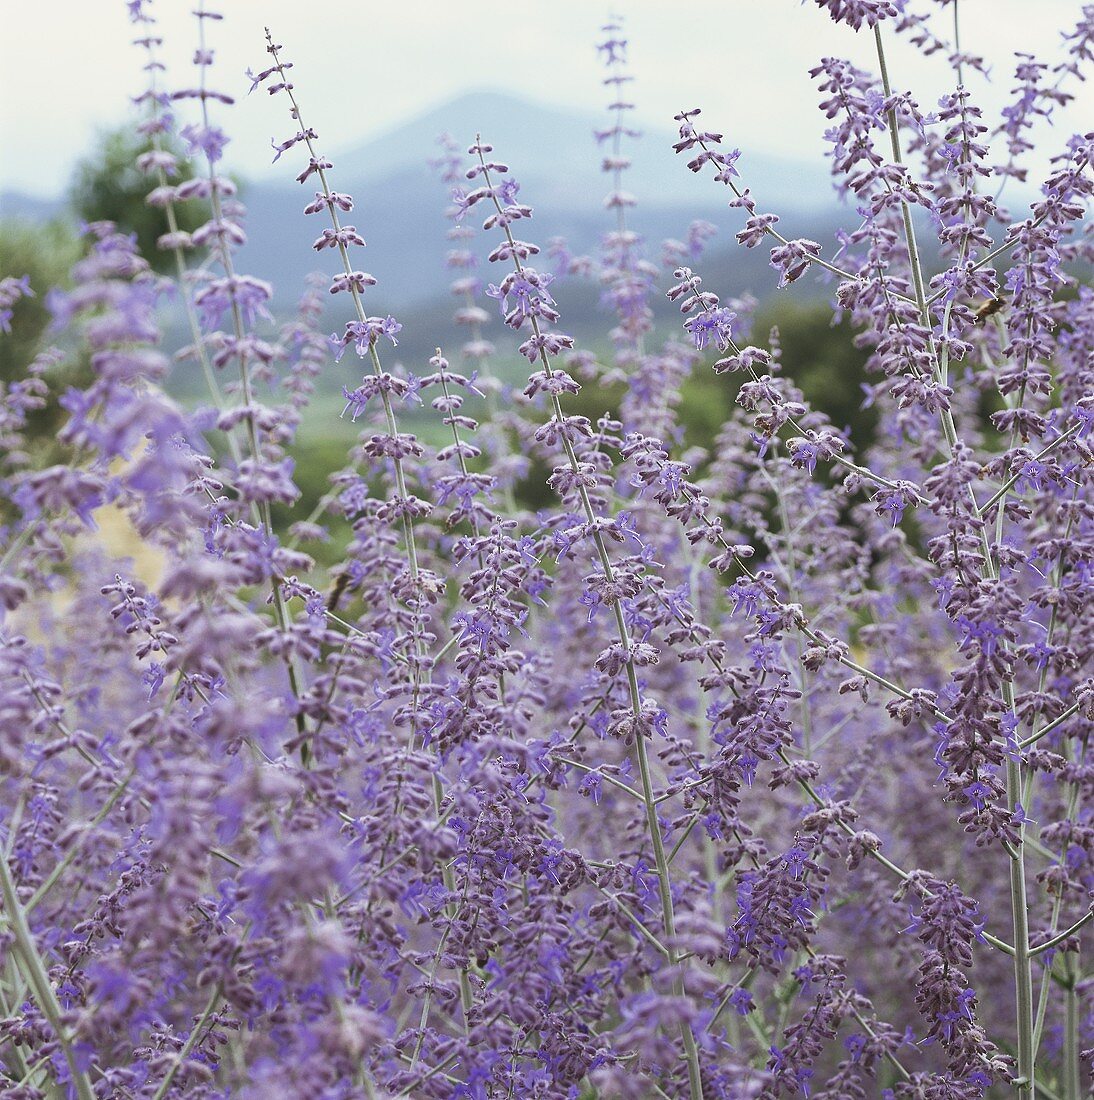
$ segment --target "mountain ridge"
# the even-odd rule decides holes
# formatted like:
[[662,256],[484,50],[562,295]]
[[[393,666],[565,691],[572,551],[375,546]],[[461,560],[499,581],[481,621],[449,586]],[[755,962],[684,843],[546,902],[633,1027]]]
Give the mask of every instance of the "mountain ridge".
[[[522,185],[521,196],[537,213],[528,234],[545,249],[550,238],[564,237],[573,253],[591,252],[615,221],[603,202],[612,182],[601,169],[602,153],[592,133],[609,125],[609,113],[553,106],[486,89],[466,91],[393,126],[384,134],[333,153],[332,187],[355,196],[357,209],[348,217],[369,243],[362,261],[381,283],[369,297],[410,305],[443,294],[452,275],[445,267],[448,187],[427,162],[438,155],[437,137],[444,130],[470,140],[481,132]],[[633,163],[623,185],[639,199],[627,223],[650,242],[649,252],[656,253],[663,237],[683,238],[691,221],[699,217],[717,223],[725,239],[742,224],[740,212],[727,210],[727,192],[706,174],[697,177],[671,149],[674,136],[669,128],[654,128],[624,146]],[[240,257],[240,268],[275,284],[279,307],[295,301],[310,270],[329,267],[310,247],[322,226],[302,213],[314,189],[296,184],[292,150],[278,166],[284,171],[242,182],[248,240]],[[745,181],[765,209],[776,209],[808,235],[819,222],[830,224],[839,209],[821,169],[778,158],[745,155],[739,163]],[[0,213],[40,221],[63,212],[63,203],[9,191],[0,197]],[[483,258],[493,245],[483,241],[474,244]]]

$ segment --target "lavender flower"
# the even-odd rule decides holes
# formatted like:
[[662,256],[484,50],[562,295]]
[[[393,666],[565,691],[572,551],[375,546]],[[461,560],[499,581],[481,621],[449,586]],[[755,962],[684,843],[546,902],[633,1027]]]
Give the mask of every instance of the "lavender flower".
[[[812,407],[777,327],[759,328],[752,300],[723,298],[695,272],[713,228],[696,221],[650,253],[634,227],[641,182],[627,183],[636,99],[622,19],[602,28],[609,119],[595,135],[607,177],[606,232],[592,257],[531,240],[532,206],[489,144],[441,142],[459,356],[386,362],[413,347],[353,256],[370,231],[303,118],[293,68],[273,40],[252,85],[287,100],[291,124],[273,159],[298,157],[305,215],[322,219],[313,250],[338,270],[310,280],[294,316],[275,327],[273,287],[236,269],[243,217],[226,170],[232,96],[211,86],[221,16],[200,5],[193,87],[165,91],[149,3],[133,0],[148,85],[139,98],[152,149],[141,157],[177,278],[161,280],[114,225],[91,224],[67,288],[46,293],[58,341],[4,384],[0,428],[0,1078],[5,1096],[297,1096],[962,1097],[1079,1096],[1089,1063],[1091,981],[1082,968],[1094,887],[1088,747],[1094,707],[1089,486],[1094,296],[1073,274],[1093,258],[1082,218],[1091,195],[1091,135],[1062,138],[1030,209],[1007,209],[1007,181],[1029,179],[1036,119],[1057,118],[1088,67],[1094,20],[1084,9],[1055,65],[1020,55],[1012,100],[993,118],[976,101],[987,62],[959,47],[960,13],[885,1],[820,3],[835,21],[873,41],[877,65],[826,57],[814,69],[837,189],[852,204],[835,243],[791,236],[745,185],[748,157],[683,111],[677,151],[727,189],[742,248],[768,243],[782,296],[816,272],[866,352],[878,435],[865,441]],[[343,412],[357,439],[313,510],[301,512],[297,484],[302,418]],[[893,85],[885,51],[892,34],[947,60],[955,82],[930,113]],[[605,316],[602,362],[565,329],[566,279],[593,277]],[[704,370],[732,399],[711,446],[695,446],[686,409]],[[163,392],[171,364],[204,374],[212,407],[188,411]],[[19,328],[28,281],[0,280],[0,341]],[[528,365],[524,387],[507,384],[505,336],[489,337],[494,315]],[[203,170],[183,184],[163,138],[176,131]],[[160,325],[160,306],[173,295],[190,331],[182,349]],[[55,403],[65,420],[46,450],[33,434],[38,411]],[[681,329],[659,331],[655,292],[681,310]],[[54,385],[69,357],[89,366],[82,386]],[[321,331],[324,302],[349,309],[334,337]],[[195,233],[179,232],[179,203],[207,212]],[[536,510],[522,505],[540,472],[553,497]]]

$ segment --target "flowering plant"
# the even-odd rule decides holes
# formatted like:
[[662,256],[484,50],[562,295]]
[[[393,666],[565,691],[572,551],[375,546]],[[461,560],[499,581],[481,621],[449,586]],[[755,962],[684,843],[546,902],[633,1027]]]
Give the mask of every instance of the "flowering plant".
[[[1033,122],[1066,104],[1092,55],[1094,6],[1085,7],[1056,67],[1020,56],[1013,100],[993,129],[970,91],[987,63],[952,42],[909,2],[822,0],[832,18],[875,42],[876,73],[827,57],[813,71],[849,222],[837,249],[787,235],[746,184],[749,159],[684,109],[675,151],[725,189],[743,248],[768,248],[779,288],[820,276],[868,355],[877,438],[857,440],[808,403],[747,299],[722,301],[695,272],[714,227],[696,221],[654,261],[628,219],[629,75],[622,24],[608,23],[601,46],[612,103],[602,144],[610,226],[595,257],[574,258],[556,241],[544,263],[515,174],[484,136],[443,142],[463,361],[391,366],[402,324],[367,305],[377,278],[355,266],[366,233],[304,113],[291,64],[272,36],[252,87],[283,98],[292,124],[274,159],[296,160],[342,327],[330,338],[319,330],[324,295],[311,284],[293,321],[273,321],[270,285],[236,269],[243,228],[219,117],[234,98],[209,83],[221,15],[200,6],[193,86],[164,91],[149,4],[131,0],[146,72],[143,169],[177,277],[160,278],[115,225],[90,223],[71,289],[49,293],[58,339],[4,392],[0,574],[0,1078],[9,1097],[711,1097],[1078,1098],[1091,1067],[1094,985],[1087,965],[1094,873],[1089,742],[1094,722],[1094,514],[1089,496],[1094,405],[1094,295],[1083,283],[1094,134],[1061,140],[1029,209],[1006,210],[1002,185],[1027,181]],[[293,447],[320,375],[332,376],[360,436],[317,508],[301,516]],[[894,35],[951,59],[954,89],[930,112],[892,85],[884,47]],[[712,368],[736,399],[710,453],[689,445],[678,403],[688,376]],[[565,333],[552,286],[582,276],[597,280],[610,326],[605,363]],[[206,379],[208,406],[187,411],[163,391],[170,365],[156,308],[173,294],[190,330],[176,358]],[[37,465],[27,417],[50,401],[65,409],[63,464]],[[487,327],[495,316],[518,336],[528,384],[515,393]],[[571,404],[584,383],[624,385],[619,406],[594,421]],[[51,366],[82,351],[91,358],[90,385],[52,393]],[[445,439],[435,447],[405,429],[408,404],[428,405]],[[533,512],[521,488],[545,464],[554,503]],[[90,533],[106,522],[128,526],[139,560]],[[680,330],[658,333],[653,300],[663,293],[682,311]],[[32,285],[0,281],[0,330]],[[197,167],[182,184],[166,136],[178,133]],[[208,215],[191,233],[178,213],[195,203]]]

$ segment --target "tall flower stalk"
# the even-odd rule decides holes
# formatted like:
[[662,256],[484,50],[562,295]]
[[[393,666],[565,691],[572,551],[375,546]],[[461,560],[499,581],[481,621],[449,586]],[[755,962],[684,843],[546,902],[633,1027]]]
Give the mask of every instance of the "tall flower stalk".
[[[509,168],[485,157],[494,150],[478,137],[469,151],[480,163],[468,175],[481,178],[481,186],[462,197],[464,207],[486,199],[496,212],[484,222],[484,229],[501,226],[506,242],[491,253],[491,261],[511,261],[514,273],[503,280],[498,289],[508,325],[519,330],[527,325],[532,333],[520,348],[525,357],[543,368],[536,385],[548,394],[552,434],[560,442],[572,479],[571,483],[584,515],[585,535],[592,540],[603,576],[603,584],[618,636],[618,648],[603,665],[624,673],[630,700],[630,730],[640,774],[648,829],[657,873],[664,933],[670,944],[677,938],[670,872],[657,812],[647,745],[649,719],[638,678],[638,662],[645,664],[654,659],[647,646],[634,646],[624,613],[620,594],[634,583],[634,578],[618,577],[607,548],[605,530],[613,531],[613,520],[594,511],[586,480],[587,469],[579,459],[574,443],[583,430],[580,420],[566,415],[561,404],[561,394],[575,389],[577,383],[552,363],[552,356],[573,344],[568,336],[541,328],[541,319],[552,323],[558,316],[542,287],[540,274],[522,262],[537,249],[513,237],[512,223],[532,216],[529,208],[510,200],[516,195],[510,181],[493,182],[507,173]],[[685,1018],[680,1027],[687,1067],[690,1095],[696,1100],[704,1095],[697,1048],[690,1021]],[[674,972],[673,987],[677,996],[684,996],[683,976],[674,951],[669,948],[668,964]],[[514,308],[508,309],[509,295],[515,299]]]
[[[1089,957],[1094,857],[1088,745],[1094,722],[1091,466],[1094,410],[1094,294],[1075,276],[1094,260],[1083,220],[1093,189],[1090,134],[1060,138],[1065,109],[1090,63],[1094,10],[1083,10],[1051,59],[1018,58],[1004,111],[994,118],[977,101],[988,68],[951,3],[820,0],[816,7],[874,47],[869,68],[829,55],[812,70],[845,223],[834,240],[791,235],[750,184],[747,156],[684,110],[675,151],[724,187],[739,246],[768,252],[773,294],[789,298],[819,279],[846,329],[715,293],[694,269],[714,226],[694,222],[647,260],[627,176],[634,112],[623,20],[601,27],[610,116],[596,135],[610,184],[601,250],[541,271],[519,184],[480,138],[465,156],[444,145],[463,365],[440,350],[417,364],[353,256],[363,243],[272,37],[254,86],[285,97],[294,126],[273,154],[300,153],[318,254],[337,253],[337,273],[309,284],[294,320],[273,328],[273,287],[238,270],[243,213],[222,167],[231,95],[211,85],[213,11],[201,5],[194,85],[166,94],[148,0],[128,4],[146,52],[142,159],[180,295],[116,225],[92,221],[64,292],[16,272],[0,278],[0,354],[40,298],[53,316],[57,343],[0,385],[0,1089],[14,1097],[405,1097],[836,1098],[1069,1100],[1084,1088],[1094,1023]],[[851,329],[876,429],[845,428],[815,391],[811,343],[832,347]],[[307,408],[357,425],[347,459],[311,512],[296,509],[315,452],[299,432]],[[944,54],[953,85],[928,112],[888,68],[893,34],[926,55]],[[560,276],[603,308],[602,338],[558,332]],[[491,341],[473,273],[480,213],[496,282],[482,288],[508,329]],[[1049,116],[1055,153],[1028,210],[1012,209]],[[169,397],[171,366],[205,375],[212,407],[190,411]],[[169,103],[200,174],[178,183]],[[351,310],[333,337],[320,335],[325,301]],[[206,224],[184,235],[180,204],[201,201]],[[660,332],[660,281],[684,325]],[[54,404],[62,424],[43,448],[38,416]],[[508,387],[517,354],[528,364],[523,393]],[[190,338],[162,327],[171,301]]]

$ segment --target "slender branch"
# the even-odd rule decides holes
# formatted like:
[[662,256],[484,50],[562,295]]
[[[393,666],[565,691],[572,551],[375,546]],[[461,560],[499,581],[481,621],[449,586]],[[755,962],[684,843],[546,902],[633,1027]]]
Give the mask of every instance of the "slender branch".
[[1065,1020],[1063,1044],[1063,1067],[1064,1079],[1061,1083],[1066,1097],[1078,1097],[1081,1092],[1081,1060],[1082,1056],[1080,1034],[1079,969],[1078,954],[1068,956],[1069,962],[1067,970],[1068,981],[1065,990]]
[[95,1100],[95,1093],[87,1072],[81,1068],[74,1049],[74,1039],[63,1022],[63,1012],[49,979],[47,969],[39,952],[23,907],[18,898],[17,888],[6,856],[0,856],[0,893],[14,940],[13,946],[23,974],[31,989],[39,1008],[53,1030],[69,1069],[73,1086],[79,1100]]
[[[809,262],[826,270],[842,279],[855,283],[862,282],[862,277],[827,261],[819,256],[811,256]],[[791,241],[770,225],[765,225],[763,229],[764,233],[772,237],[783,245],[789,245]],[[733,192],[739,198],[743,197],[743,192],[732,179],[725,179],[725,183]],[[706,152],[710,152],[708,145],[701,138],[697,143]],[[895,296],[905,301],[912,301],[902,295],[896,294]]]
[[[970,270],[977,270],[986,266],[999,256],[1012,250],[1020,241],[1016,238],[1004,242],[981,258],[970,265]],[[926,305],[931,306],[948,292],[948,288],[944,287],[931,294],[926,300]],[[1047,212],[1038,217],[1031,223],[1030,228],[1035,228],[1044,222],[1047,216]]]
[[[990,497],[988,501],[977,509],[978,515],[986,515],[1007,494],[1010,489],[1022,476],[1023,471],[1019,470],[1006,480],[996,492]],[[1081,428],[1082,424],[1076,424],[1055,438],[1033,457],[1032,461],[1038,461],[1053,451],[1056,447],[1077,435]]]
[[1080,709],[1077,702],[1072,704],[1058,716],[1028,737],[1019,742],[1019,748],[1023,750],[1036,743],[1071,717]]
[[1069,928],[1053,937],[1049,940],[1030,949],[1030,956],[1034,957],[1057,946],[1072,936],[1094,918],[1094,908],[1088,911]]
[[[669,868],[654,799],[653,786],[644,733],[639,730],[634,742],[646,808],[647,825],[659,878],[664,933],[671,945],[677,939]],[[637,722],[642,712],[642,696],[633,657],[631,638],[621,603],[617,597],[612,606],[617,632],[625,661],[625,670],[632,712]],[[615,588],[615,572],[586,485],[578,478],[577,491],[607,584]],[[688,1068],[689,1090],[692,1100],[702,1100],[703,1089],[696,1042],[690,1023],[685,1019],[681,1024],[681,1033]],[[499,216],[504,213],[495,191],[482,149],[481,137],[476,135],[476,146],[484,183]],[[556,372],[545,349],[537,316],[533,313],[530,318],[533,332],[539,344],[539,359],[547,376],[551,377]],[[566,458],[572,471],[580,475],[580,463],[569,435],[563,431],[561,438]],[[500,217],[516,273],[523,274],[523,269],[507,219]],[[673,947],[667,960],[673,968],[673,989],[677,996],[684,996],[683,979]],[[555,422],[563,424],[565,417],[558,392],[550,392],[551,406]]]
[[205,1025],[223,995],[220,983],[216,983],[203,1011],[192,1028],[185,1042],[172,1059],[171,1064],[159,1086],[153,1095],[152,1100],[162,1100],[167,1093],[176,1074],[199,1040]]
[[[245,334],[246,328],[236,290],[236,276],[231,252],[226,238],[222,233],[217,235],[217,258],[224,271],[231,290],[229,297],[233,331],[238,349],[236,356],[242,396],[246,411],[244,419],[247,440],[252,458],[256,465],[262,461],[262,455],[254,414],[250,372]],[[270,579],[273,609],[278,627],[282,633],[287,633],[291,623],[291,617],[283,596],[280,579],[273,575]],[[223,225],[224,212],[214,161],[207,151],[206,156],[212,213],[216,224]],[[303,679],[296,666],[296,660],[290,649],[285,662],[289,685],[294,701],[301,697]],[[273,537],[273,522],[269,500],[263,499],[259,505],[252,504],[252,509],[269,538]],[[206,62],[200,65],[200,107],[203,124],[207,130],[210,126],[209,97],[205,94]],[[205,18],[198,18],[200,56],[206,56]],[[293,719],[298,731],[302,736],[306,730],[305,717],[298,709]],[[306,741],[300,749],[305,765],[309,759]]]
[[[1032,971],[1030,954],[1028,902],[1022,838],[1025,826],[1019,825],[1019,841],[1009,858],[1009,882],[1013,937],[1016,1030],[1018,1039],[1018,1070],[1016,1080],[1018,1100],[1032,1100],[1036,1075],[1036,1059],[1033,1041],[1034,1017]],[[901,209],[914,288],[922,325],[928,334],[928,343],[934,364],[935,378],[945,382],[945,357],[939,356],[933,335],[929,307],[926,297],[922,266],[909,204],[901,198]],[[1022,794],[1022,767],[1019,760],[1008,758],[1006,768],[1006,794],[1009,811],[1017,813]],[[874,24],[874,36],[884,95],[888,101],[892,94],[880,24]],[[985,580],[997,580],[996,565],[986,526],[982,526],[980,535],[984,556],[981,572]],[[887,113],[894,164],[903,165],[901,153],[896,108],[892,105]],[[950,453],[954,453],[958,439],[952,411],[944,408],[940,417]],[[1008,682],[1003,685],[1004,702],[1011,711],[1014,706],[1013,685]],[[976,510],[976,501],[970,484],[968,494],[972,508]]]
[[79,854],[85,842],[91,835],[91,831],[105,819],[126,790],[137,770],[133,767],[121,782],[117,784],[98,813],[83,829],[64,856],[42,882],[26,904],[25,911],[28,915],[44,898]]

